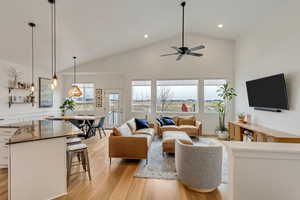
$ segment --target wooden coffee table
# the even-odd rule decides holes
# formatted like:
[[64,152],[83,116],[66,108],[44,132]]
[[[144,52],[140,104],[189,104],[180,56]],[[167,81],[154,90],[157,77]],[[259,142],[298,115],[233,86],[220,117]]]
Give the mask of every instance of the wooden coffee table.
[[162,155],[164,155],[164,153],[175,153],[175,142],[177,139],[180,140],[181,143],[186,144],[193,145],[193,142],[186,132],[180,131],[165,131],[164,133],[163,131],[162,149]]

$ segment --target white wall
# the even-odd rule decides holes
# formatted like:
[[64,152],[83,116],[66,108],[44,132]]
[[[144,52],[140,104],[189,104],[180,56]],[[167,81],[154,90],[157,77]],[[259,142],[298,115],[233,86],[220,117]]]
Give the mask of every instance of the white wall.
[[[0,60],[0,71],[1,69],[0,78],[0,118],[4,118],[6,121],[0,121],[0,123],[7,123],[27,120],[35,118],[37,119],[41,116],[47,116],[45,115],[56,113],[58,107],[61,102],[61,87],[56,89],[54,95],[54,104],[53,108],[39,108],[38,102],[39,98],[38,91],[38,78],[40,77],[49,78],[50,73],[46,70],[36,67],[35,79],[35,83],[36,89],[34,94],[36,98],[35,102],[37,102],[33,108],[31,104],[13,105],[9,109],[8,103],[9,95],[8,88],[8,84],[9,80],[8,73],[9,67],[14,67],[17,71],[22,73],[22,77],[21,77],[20,81],[25,82],[31,82],[31,67],[27,66],[24,66],[9,62]],[[14,90],[11,94],[19,96],[24,96],[28,95],[29,91],[22,91]]]
[[[208,37],[195,34],[188,34],[187,39],[187,46],[191,47],[203,44],[207,47],[203,51],[204,57],[198,58],[196,57],[186,56],[180,61],[175,61],[175,57],[159,57],[162,54],[175,52],[169,46],[178,46],[181,38],[177,37],[167,40],[158,42],[154,44],[117,55],[112,56],[90,62],[79,66],[77,71],[85,73],[105,73],[102,75],[96,75],[96,85],[105,89],[106,85],[114,84],[115,78],[110,79],[106,79],[107,83],[101,82],[102,77],[112,73],[117,73],[123,75],[123,79],[121,85],[123,92],[125,119],[139,115],[136,113],[131,113],[130,106],[131,86],[131,80],[138,79],[149,79],[154,81],[158,79],[198,79],[202,85],[204,79],[217,78],[224,78],[232,82],[233,78],[234,53],[235,47],[235,43],[229,40],[225,40]],[[217,114],[207,114],[203,113],[203,87],[200,87],[199,91],[200,107],[199,106],[200,113],[196,116],[204,122],[204,132],[212,134],[217,124]],[[72,69],[64,71],[67,72],[72,72]],[[89,78],[88,74],[87,77],[83,81]],[[71,84],[69,80],[67,84]],[[152,118],[155,117],[153,113]],[[142,113],[140,116],[144,116]]]
[[[235,82],[238,93],[236,101],[236,112],[245,112],[250,114],[253,122],[272,128],[295,134],[300,135],[300,126],[299,122],[300,110],[300,61],[299,57],[300,51],[300,28],[299,23],[300,15],[299,11],[300,1],[289,1],[286,6],[276,10],[273,15],[260,21],[259,25],[250,32],[239,39],[237,43],[237,60],[235,72]],[[256,111],[248,106],[248,102],[246,90],[245,81],[271,75],[284,72],[286,76],[290,105],[290,110],[280,113],[276,113],[260,111]]]

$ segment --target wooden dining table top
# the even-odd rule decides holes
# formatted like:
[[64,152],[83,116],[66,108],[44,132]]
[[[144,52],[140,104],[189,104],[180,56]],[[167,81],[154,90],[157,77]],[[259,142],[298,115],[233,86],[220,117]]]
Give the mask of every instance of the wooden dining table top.
[[91,116],[85,115],[87,116],[80,116],[74,115],[76,116],[54,116],[46,117],[47,120],[68,120],[72,119],[83,120],[98,120],[102,117],[100,116]]

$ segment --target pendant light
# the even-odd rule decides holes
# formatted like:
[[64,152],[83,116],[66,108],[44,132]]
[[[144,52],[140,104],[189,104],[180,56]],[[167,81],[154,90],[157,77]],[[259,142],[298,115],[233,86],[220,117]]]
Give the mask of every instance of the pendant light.
[[32,79],[31,88],[31,92],[33,93],[35,89],[34,80],[34,28],[36,25],[35,23],[31,22],[28,23],[28,24],[31,28],[31,46],[32,44],[31,48],[32,58],[31,57],[32,61]]
[[78,97],[82,96],[82,92],[78,86],[76,84],[76,57],[73,57],[74,67],[74,78],[72,86],[69,90],[68,92],[68,96],[71,97]]
[[58,78],[56,72],[56,7],[55,0],[48,0],[48,1],[51,5],[51,52],[52,70],[52,79],[51,88],[54,89],[57,87],[58,83]]

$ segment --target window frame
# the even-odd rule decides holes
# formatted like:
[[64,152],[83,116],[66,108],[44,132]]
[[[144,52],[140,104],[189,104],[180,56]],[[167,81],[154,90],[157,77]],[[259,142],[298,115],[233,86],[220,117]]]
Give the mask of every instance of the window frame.
[[[188,78],[190,79],[178,78],[179,79],[173,78],[175,79],[156,79],[155,82],[155,95],[154,99],[155,103],[155,112],[158,114],[192,114],[199,114],[200,112],[200,93],[199,89],[200,87],[200,83],[201,81],[197,78]],[[159,111],[157,108],[157,106],[159,102],[157,98],[158,86],[157,82],[159,81],[197,81],[197,84],[195,85],[197,88],[196,90],[197,94],[196,103],[196,107],[195,105],[196,111],[194,112],[175,112],[177,111],[173,112],[169,111],[163,112],[165,111]]]
[[149,79],[132,79],[130,82],[130,111],[133,113],[147,113],[147,111],[139,111],[132,109],[134,108],[133,103],[133,82],[142,81],[149,81],[150,83],[149,88],[150,86],[150,99],[149,110],[150,114],[152,112],[153,98],[153,89],[152,91],[153,84],[153,80]]

